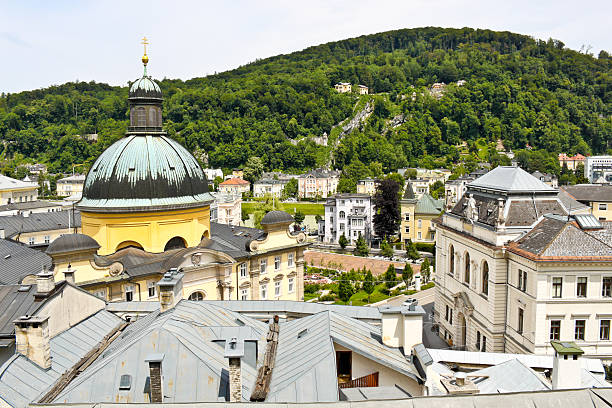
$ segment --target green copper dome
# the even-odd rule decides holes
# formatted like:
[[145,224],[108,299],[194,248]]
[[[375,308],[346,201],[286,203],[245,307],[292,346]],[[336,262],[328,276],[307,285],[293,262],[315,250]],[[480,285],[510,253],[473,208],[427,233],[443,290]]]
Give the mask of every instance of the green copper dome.
[[106,212],[123,212],[200,207],[206,205],[213,199],[208,192],[208,185],[205,174],[197,161],[187,150],[174,140],[162,135],[128,135],[112,145],[100,155],[91,168],[85,180],[82,198],[77,207],[83,211]]
[[159,86],[151,77],[146,75],[146,70],[145,74],[139,79],[134,82],[131,86],[129,92],[129,98],[162,98],[162,94],[161,90]]

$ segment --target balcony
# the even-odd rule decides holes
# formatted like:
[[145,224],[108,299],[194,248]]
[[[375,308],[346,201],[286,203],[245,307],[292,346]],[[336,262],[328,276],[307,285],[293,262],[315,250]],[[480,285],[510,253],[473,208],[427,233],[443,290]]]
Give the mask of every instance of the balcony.
[[379,372],[374,372],[374,373],[358,378],[352,380],[348,380],[345,376],[339,375],[338,378],[338,388],[343,389],[347,388],[370,387],[379,387]]

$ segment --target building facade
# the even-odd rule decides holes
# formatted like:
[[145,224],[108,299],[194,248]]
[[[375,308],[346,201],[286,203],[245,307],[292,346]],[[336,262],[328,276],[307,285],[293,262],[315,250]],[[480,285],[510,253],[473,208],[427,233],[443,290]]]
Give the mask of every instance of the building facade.
[[[584,211],[584,206],[575,201],[560,197],[557,190],[543,183],[517,167],[498,167],[470,184],[462,199],[436,223],[436,285],[435,318],[440,327],[440,336],[453,346],[471,351],[500,351],[552,353],[548,343],[548,329],[545,324],[527,328],[527,321],[554,321],[552,313],[561,313],[558,308],[553,312],[535,304],[563,303],[564,315],[571,315],[575,301],[561,302],[551,298],[557,281],[552,279],[553,271],[566,276],[565,282],[576,282],[576,276],[583,273],[601,276],[607,267],[597,266],[591,271],[578,266],[582,262],[579,258],[556,259],[556,266],[544,259],[532,264],[527,272],[528,256],[519,259],[509,253],[514,241],[529,233],[543,220],[545,214],[555,214],[567,218],[570,212]],[[520,347],[513,343],[510,322],[518,322],[519,304],[522,308],[523,333],[530,336],[531,343],[522,338]],[[603,300],[586,298],[579,300],[594,311]],[[538,234],[540,240],[554,238],[555,233],[545,227]],[[511,297],[516,287],[530,296],[523,296],[518,300]],[[607,256],[605,245],[600,255]],[[589,281],[597,282],[595,276]]]
[[584,177],[589,180],[590,183],[612,183],[612,156],[590,156],[585,159],[584,170]]
[[81,195],[83,191],[83,187],[85,180],[85,175],[80,175],[78,174],[58,179],[56,183],[56,187],[57,195],[63,197],[68,197],[74,195]]
[[575,200],[589,207],[591,212],[599,221],[612,221],[612,184],[579,184],[581,185],[563,186],[561,189],[568,194]]
[[275,197],[281,197],[282,193],[285,186],[289,181],[288,179],[261,179],[254,183],[253,188],[253,195],[256,197],[262,197],[265,195],[271,195]]
[[339,171],[324,170],[318,169],[299,176],[298,181],[298,196],[301,198],[326,198],[336,193],[340,175]]
[[352,88],[352,87],[351,83],[349,83],[341,82],[334,85],[335,90],[340,93],[346,93],[351,92]]
[[222,224],[239,226],[241,222],[242,212],[242,197],[239,195],[231,195],[217,192],[210,194],[215,198],[210,208],[210,212],[211,222],[216,222]]
[[371,195],[369,196],[373,196],[376,192],[376,180],[372,178],[365,178],[367,179],[362,179],[357,182],[357,193]]
[[250,182],[241,178],[237,177],[233,177],[219,184],[218,190],[222,193],[233,195],[241,195],[242,193],[246,193],[250,191]]
[[564,153],[559,153],[558,158],[560,167],[566,166],[570,170],[575,171],[579,165],[585,165],[586,157],[581,154],[577,154],[571,157]]
[[327,243],[338,243],[339,238],[344,234],[349,242],[354,243],[361,234],[369,243],[374,234],[373,224],[374,206],[371,196],[364,194],[360,194],[342,193],[329,197],[324,205],[325,209],[324,219],[319,222],[319,241]]
[[21,181],[0,174],[0,205],[5,205],[14,203],[29,202],[36,201],[38,198],[38,185],[37,183]]
[[403,197],[400,201],[401,222],[400,227],[400,238],[402,243],[407,244],[409,240],[413,242],[425,242],[430,243],[435,242],[435,226],[432,221],[440,215],[444,209],[444,200],[437,200],[428,194],[423,194],[420,198],[416,198],[410,183],[407,187]]

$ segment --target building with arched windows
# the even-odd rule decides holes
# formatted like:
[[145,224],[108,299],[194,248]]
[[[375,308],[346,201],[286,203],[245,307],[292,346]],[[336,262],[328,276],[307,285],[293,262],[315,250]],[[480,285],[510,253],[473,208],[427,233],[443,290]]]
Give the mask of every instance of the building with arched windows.
[[46,251],[53,259],[53,271],[56,280],[67,279],[109,301],[157,300],[157,283],[166,271],[175,269],[183,271],[183,297],[195,300],[255,300],[260,299],[303,300],[303,251],[307,245],[304,233],[289,231],[294,219],[287,213],[275,211],[269,213],[261,220],[262,230],[211,222],[210,207],[214,199],[208,190],[208,183],[203,169],[193,155],[164,132],[162,117],[162,90],[147,73],[148,56],[143,57],[144,73],[129,89],[129,106],[130,122],[125,136],[106,149],[95,161],[85,179],[82,197],[76,206],[80,213],[82,234],[61,235]]
[[467,185],[467,191],[455,206],[436,221],[436,280],[435,320],[439,324],[440,334],[452,347],[473,351],[552,354],[551,340],[576,341],[587,355],[612,358],[612,344],[610,304],[612,296],[612,223],[599,220],[589,213],[589,208],[517,167],[499,167]]

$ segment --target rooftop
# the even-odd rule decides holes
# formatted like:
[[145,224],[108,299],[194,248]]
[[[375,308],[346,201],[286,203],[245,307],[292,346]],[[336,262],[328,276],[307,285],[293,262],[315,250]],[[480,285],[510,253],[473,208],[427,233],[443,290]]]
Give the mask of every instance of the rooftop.
[[5,237],[12,238],[21,233],[68,229],[68,227],[76,228],[81,226],[81,217],[79,211],[74,211],[62,210],[64,211],[33,213],[26,216],[20,215],[16,215],[0,216],[0,228],[4,229]]
[[241,178],[235,177],[233,178],[231,178],[219,184],[220,186],[241,185],[248,185],[251,183],[250,182]]
[[535,193],[540,192],[553,193],[557,191],[528,173],[519,167],[509,166],[498,166],[498,167],[481,176],[474,181],[468,184],[468,187],[511,193]]
[[44,268],[50,269],[52,264],[52,258],[43,252],[28,247],[23,244],[4,239],[0,239],[0,284],[20,284],[24,277],[37,274]]
[[39,187],[37,183],[21,181],[4,175],[0,174],[0,190],[23,189],[35,189]]
[[574,199],[580,202],[612,202],[612,185],[600,184],[577,184],[579,185],[565,186],[560,188]]

